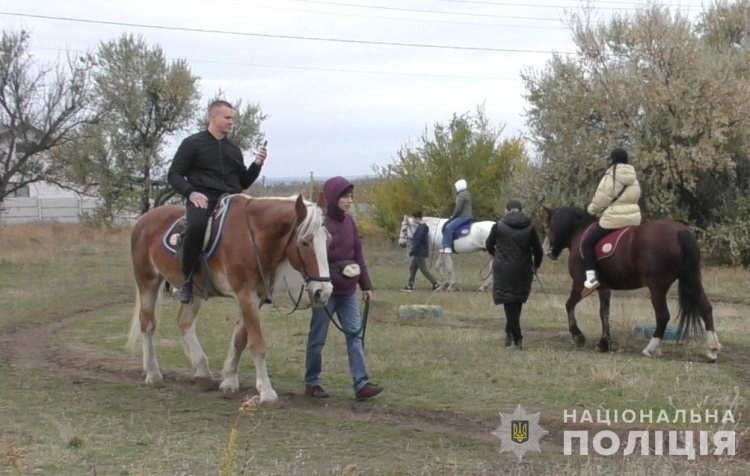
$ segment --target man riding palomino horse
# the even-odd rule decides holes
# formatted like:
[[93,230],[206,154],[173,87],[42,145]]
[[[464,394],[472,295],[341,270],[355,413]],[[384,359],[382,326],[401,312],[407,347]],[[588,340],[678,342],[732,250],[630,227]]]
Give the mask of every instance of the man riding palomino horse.
[[451,254],[453,247],[453,236],[456,230],[465,224],[473,220],[472,199],[470,192],[468,190],[466,180],[460,178],[454,185],[458,194],[456,198],[456,203],[452,214],[448,222],[445,226],[443,232],[441,253]]
[[169,183],[175,191],[186,198],[186,215],[187,225],[182,252],[183,283],[174,298],[185,304],[192,302],[193,290],[193,276],[198,264],[205,234],[209,219],[222,194],[239,193],[251,186],[257,178],[265,161],[267,152],[264,145],[257,151],[254,162],[245,168],[243,155],[240,149],[227,138],[233,127],[234,113],[233,107],[228,101],[218,100],[211,103],[208,108],[209,120],[207,130],[192,135],[183,140],[176,153],[167,175]]
[[597,278],[595,248],[596,244],[608,234],[618,229],[641,224],[641,214],[638,202],[641,192],[634,167],[628,163],[628,154],[623,148],[615,148],[610,155],[610,161],[612,165],[608,168],[600,182],[593,198],[587,209],[588,213],[599,218],[584,237],[582,247],[586,273],[586,279],[581,296],[586,297],[595,291],[600,286],[600,282]]

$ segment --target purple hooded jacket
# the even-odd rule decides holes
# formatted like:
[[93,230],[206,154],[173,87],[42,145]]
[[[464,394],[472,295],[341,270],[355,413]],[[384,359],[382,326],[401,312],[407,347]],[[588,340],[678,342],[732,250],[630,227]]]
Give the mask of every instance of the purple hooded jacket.
[[359,278],[347,278],[332,270],[331,275],[334,295],[349,295],[356,292],[357,282],[363,291],[371,290],[372,286],[362,252],[362,244],[352,217],[338,207],[338,199],[343,195],[353,190],[353,184],[343,177],[335,176],[326,181],[323,188],[323,193],[327,201],[326,220],[326,227],[332,237],[331,241],[328,247],[328,260],[330,264],[346,260],[355,260],[359,265],[361,273]]

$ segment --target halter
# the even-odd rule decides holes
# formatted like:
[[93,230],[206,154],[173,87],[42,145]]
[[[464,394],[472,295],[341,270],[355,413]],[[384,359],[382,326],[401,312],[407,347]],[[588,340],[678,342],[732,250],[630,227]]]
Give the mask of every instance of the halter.
[[408,219],[405,219],[402,223],[400,238],[403,238],[408,241],[413,239],[414,231],[409,223]]
[[[255,254],[256,260],[264,287],[265,287],[268,298],[273,302],[272,288],[269,283],[268,278],[264,270],[260,257],[260,253],[257,252],[258,248],[255,237],[254,232],[250,223],[249,216],[246,209],[251,202],[249,199],[246,203],[244,213],[246,227],[250,233],[252,245],[256,251]],[[304,281],[304,285],[300,291],[300,296],[296,303],[292,312],[297,309],[302,297],[302,293],[307,284],[311,281],[322,282],[331,282],[331,277],[311,277],[307,271],[305,264],[299,249],[301,245],[297,241],[295,248],[302,267],[302,276]],[[289,245],[296,233],[291,232],[285,247]]]

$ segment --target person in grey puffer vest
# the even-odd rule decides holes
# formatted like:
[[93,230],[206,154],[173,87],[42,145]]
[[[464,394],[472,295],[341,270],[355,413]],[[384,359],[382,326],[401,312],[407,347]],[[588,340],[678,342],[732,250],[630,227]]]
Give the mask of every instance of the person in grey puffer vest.
[[506,332],[505,346],[510,347],[515,344],[516,350],[522,350],[522,337],[520,323],[522,307],[529,297],[534,273],[541,265],[543,258],[543,251],[539,237],[528,216],[522,212],[522,204],[517,200],[510,200],[506,206],[507,215],[493,225],[485,244],[486,249],[493,257],[493,301],[495,305],[503,304],[506,318],[505,332]]
[[472,199],[470,192],[468,190],[466,180],[460,178],[454,185],[458,194],[456,198],[456,204],[453,212],[448,222],[443,229],[441,253],[452,253],[453,241],[453,235],[456,229],[473,220]]

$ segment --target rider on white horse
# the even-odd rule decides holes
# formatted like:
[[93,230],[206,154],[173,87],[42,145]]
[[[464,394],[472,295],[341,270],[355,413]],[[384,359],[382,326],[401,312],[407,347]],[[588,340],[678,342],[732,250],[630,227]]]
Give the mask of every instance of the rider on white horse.
[[471,195],[468,190],[466,180],[460,178],[454,185],[458,194],[456,198],[456,204],[452,215],[445,227],[443,231],[441,253],[452,253],[453,241],[453,235],[456,229],[465,224],[473,220],[472,199]]

